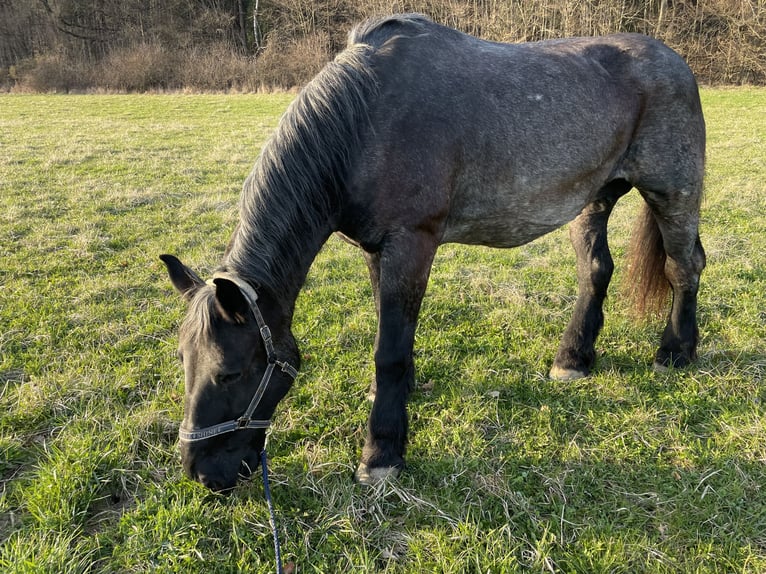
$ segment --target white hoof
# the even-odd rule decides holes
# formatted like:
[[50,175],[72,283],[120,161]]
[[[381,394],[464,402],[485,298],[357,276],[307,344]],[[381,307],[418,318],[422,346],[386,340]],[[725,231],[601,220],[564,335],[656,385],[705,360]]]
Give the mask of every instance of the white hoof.
[[654,362],[652,366],[653,371],[659,373],[666,373],[670,370],[669,366],[663,364],[659,362]]
[[396,467],[382,467],[370,468],[362,462],[357,469],[355,476],[356,480],[361,484],[368,485],[374,485],[389,479],[397,478],[400,473],[400,469]]
[[588,373],[574,369],[567,369],[558,367],[554,365],[550,370],[549,377],[552,379],[566,382],[584,378],[588,376]]

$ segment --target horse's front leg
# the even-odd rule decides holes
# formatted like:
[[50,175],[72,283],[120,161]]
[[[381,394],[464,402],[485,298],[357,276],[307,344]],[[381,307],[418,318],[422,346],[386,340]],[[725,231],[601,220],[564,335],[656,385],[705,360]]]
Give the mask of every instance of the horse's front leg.
[[[380,252],[373,253],[363,252],[364,257],[368,268],[374,302],[376,313],[376,317],[379,322],[380,318]],[[368,400],[372,402],[375,398],[376,392],[376,383],[373,379],[368,394]],[[377,350],[379,332],[376,336],[375,347]]]
[[362,459],[356,474],[357,480],[363,483],[373,483],[391,475],[396,476],[403,467],[408,426],[406,403],[409,392],[414,384],[413,346],[418,315],[438,243],[430,233],[399,233],[387,241],[378,258],[379,280],[379,321],[375,347],[376,391],[368,424],[368,432],[362,454]]

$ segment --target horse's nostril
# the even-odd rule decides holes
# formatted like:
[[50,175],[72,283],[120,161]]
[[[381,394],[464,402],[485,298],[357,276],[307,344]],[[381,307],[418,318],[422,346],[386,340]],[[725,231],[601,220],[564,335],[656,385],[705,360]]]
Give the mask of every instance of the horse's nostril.
[[231,489],[234,485],[229,484],[220,477],[203,473],[199,473],[196,478],[202,485],[215,492],[220,492]]
[[204,486],[208,488],[213,489],[217,482],[212,478],[208,475],[201,473],[196,476],[197,480]]

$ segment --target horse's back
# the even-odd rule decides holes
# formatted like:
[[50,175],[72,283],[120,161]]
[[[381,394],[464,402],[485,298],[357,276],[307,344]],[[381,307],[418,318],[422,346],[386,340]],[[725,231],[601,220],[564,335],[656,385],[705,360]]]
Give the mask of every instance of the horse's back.
[[356,194],[365,194],[370,187],[381,185],[398,194],[396,203],[406,214],[417,213],[432,220],[441,219],[442,240],[508,246],[525,243],[573,219],[610,179],[631,177],[629,171],[644,165],[644,157],[632,152],[635,136],[643,130],[650,141],[659,139],[663,121],[673,121],[663,109],[695,115],[699,102],[694,79],[682,59],[659,41],[633,34],[516,44],[503,44],[481,40],[415,16],[389,18],[363,25],[349,36],[352,43],[369,43],[374,49],[369,61],[379,81],[379,95],[369,110],[374,129],[356,179]]
[[[577,66],[577,60],[587,60],[602,67],[616,79],[624,81],[635,80],[644,88],[667,86],[674,89],[679,86],[695,91],[696,85],[693,75],[683,58],[659,40],[638,33],[620,33],[603,36],[570,38],[511,44],[487,41],[436,23],[419,14],[402,14],[366,20],[352,29],[348,38],[349,45],[368,44],[378,52],[373,64],[379,72],[386,70],[382,60],[393,60],[398,73],[411,66],[418,67],[422,79],[430,78],[429,69],[440,70],[445,62],[454,74],[461,76],[461,62],[471,61],[475,64],[474,73],[485,73],[487,66],[495,66],[493,55],[505,61],[500,67],[511,66],[521,71],[535,69],[543,73],[559,60]],[[428,62],[432,66],[419,67],[423,62]]]

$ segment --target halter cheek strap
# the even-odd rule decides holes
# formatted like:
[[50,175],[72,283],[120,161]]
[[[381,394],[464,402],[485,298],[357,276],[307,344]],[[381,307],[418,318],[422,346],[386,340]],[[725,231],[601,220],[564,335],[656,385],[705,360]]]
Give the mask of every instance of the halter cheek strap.
[[276,367],[294,379],[297,377],[298,371],[286,361],[281,361],[277,359],[272,340],[271,332],[263,317],[257,304],[258,295],[254,288],[239,277],[231,273],[219,272],[214,275],[213,279],[224,279],[233,283],[239,288],[249,305],[259,330],[267,356],[267,366],[255,393],[243,415],[239,418],[199,429],[189,429],[179,428],[179,440],[183,442],[197,442],[219,435],[239,430],[252,429],[267,429],[272,421],[253,419],[252,417],[264,394],[274,371]]

